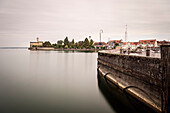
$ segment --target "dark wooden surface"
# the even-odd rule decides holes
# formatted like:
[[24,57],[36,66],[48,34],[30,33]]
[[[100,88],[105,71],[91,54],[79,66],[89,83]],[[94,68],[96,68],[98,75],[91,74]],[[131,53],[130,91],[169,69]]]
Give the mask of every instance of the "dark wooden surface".
[[161,52],[162,68],[162,112],[165,113],[170,113],[170,105],[169,107],[170,103],[169,101],[170,99],[170,94],[169,96],[170,88],[170,45],[165,45],[161,46]]

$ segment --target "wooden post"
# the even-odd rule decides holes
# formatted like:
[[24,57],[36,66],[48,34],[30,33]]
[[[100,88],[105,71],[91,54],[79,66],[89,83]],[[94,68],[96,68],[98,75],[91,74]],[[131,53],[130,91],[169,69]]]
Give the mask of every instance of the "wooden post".
[[120,49],[120,54],[124,53],[123,52],[123,49]]
[[[161,48],[161,52],[162,68],[162,104],[161,102],[162,106],[162,113],[169,113],[170,111],[170,101],[169,103],[170,99],[170,94],[169,96],[170,92],[170,45],[162,45]],[[169,91],[169,95],[168,93]]]
[[128,48],[128,56],[130,53],[130,48]]
[[150,56],[150,50],[148,49],[146,49],[146,56]]

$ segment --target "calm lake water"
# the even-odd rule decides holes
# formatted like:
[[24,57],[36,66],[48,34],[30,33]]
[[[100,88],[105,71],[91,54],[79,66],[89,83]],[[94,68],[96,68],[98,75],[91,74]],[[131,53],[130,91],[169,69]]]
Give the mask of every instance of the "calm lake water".
[[97,53],[68,52],[68,53],[61,51],[30,51],[26,49],[0,49],[0,113],[15,113],[13,112],[22,113],[117,113],[111,107],[104,97],[99,89],[97,79]]

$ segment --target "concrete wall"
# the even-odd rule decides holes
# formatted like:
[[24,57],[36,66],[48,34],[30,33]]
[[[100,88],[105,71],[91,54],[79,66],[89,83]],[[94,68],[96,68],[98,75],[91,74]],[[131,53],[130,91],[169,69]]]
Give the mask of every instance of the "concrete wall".
[[113,54],[105,52],[99,52],[98,55],[98,62],[99,72],[106,78],[111,81],[117,86],[124,91],[125,90],[135,97],[136,98],[144,103],[153,109],[158,112],[161,112],[161,97],[162,93],[161,89],[162,85],[162,72],[161,59],[159,58],[144,57],[138,56],[127,55],[117,54]]

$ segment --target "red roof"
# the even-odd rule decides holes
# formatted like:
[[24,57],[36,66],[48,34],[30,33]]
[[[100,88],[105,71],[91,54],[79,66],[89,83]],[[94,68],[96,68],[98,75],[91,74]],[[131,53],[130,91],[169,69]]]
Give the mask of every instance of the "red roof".
[[[128,45],[130,43],[130,45],[138,45],[140,43],[137,42],[127,42]],[[123,45],[126,45],[126,42],[123,42]]]
[[156,39],[152,40],[139,40],[139,43],[142,44],[155,44],[156,40]]
[[126,45],[126,42],[123,42],[123,45]]
[[170,42],[163,40],[165,41],[157,41],[158,45],[165,45],[169,43]]
[[138,45],[140,43],[136,42],[129,42],[131,46],[132,45]]
[[118,43],[122,43],[122,40],[111,40],[108,42]]

